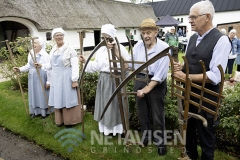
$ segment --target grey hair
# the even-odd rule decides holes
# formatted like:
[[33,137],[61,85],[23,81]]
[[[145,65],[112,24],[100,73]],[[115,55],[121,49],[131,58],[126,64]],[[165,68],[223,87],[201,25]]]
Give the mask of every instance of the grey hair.
[[222,28],[220,31],[221,33],[226,34],[226,29]]
[[194,4],[190,9],[190,11],[195,8],[199,8],[199,12],[198,14],[200,15],[205,14],[209,14],[211,15],[211,19],[213,19],[215,12],[214,6],[213,6],[212,2],[208,1],[210,0],[204,0],[206,1],[201,1]]
[[236,34],[236,30],[235,29],[231,29],[233,30],[230,30],[229,34],[232,33]]

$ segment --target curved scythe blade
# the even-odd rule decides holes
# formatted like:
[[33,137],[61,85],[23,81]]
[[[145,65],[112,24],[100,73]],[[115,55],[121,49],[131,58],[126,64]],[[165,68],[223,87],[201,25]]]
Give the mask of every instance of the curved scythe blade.
[[107,44],[105,42],[104,40],[102,41],[97,45],[89,56],[85,64],[80,77],[79,80],[80,83],[83,79],[87,65],[91,59],[92,57],[99,48]]
[[110,98],[108,102],[105,107],[100,119],[102,119],[105,113],[113,99],[116,95],[121,89],[123,86],[127,84],[127,82],[133,78],[134,78],[135,75],[142,71],[142,70],[150,65],[159,59],[163,57],[168,55],[169,49],[169,47],[167,48],[153,57],[149,60],[143,64],[137,69],[130,74],[129,76],[124,79],[116,89]]

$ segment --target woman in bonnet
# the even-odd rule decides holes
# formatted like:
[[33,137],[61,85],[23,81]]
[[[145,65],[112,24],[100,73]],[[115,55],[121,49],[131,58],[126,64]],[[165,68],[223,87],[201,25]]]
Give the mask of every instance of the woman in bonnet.
[[[43,91],[42,83],[44,86],[47,82],[47,66],[49,66],[50,62],[49,56],[47,52],[45,50],[45,43],[42,38],[38,37],[40,38],[34,39],[34,46],[33,50],[30,51],[28,55],[28,62],[26,65],[19,68],[17,67],[13,67],[14,72],[24,72],[29,71],[28,76],[28,91],[29,111],[30,115],[31,113],[31,118],[33,118],[38,115],[41,115],[43,119],[48,115],[46,114],[50,114],[50,110],[49,112],[48,107],[47,100],[48,102],[49,89],[44,89],[44,91]],[[35,65],[39,68],[40,76],[41,77],[42,85],[41,83],[36,69]],[[52,113],[53,111],[53,107],[51,107],[50,109]],[[34,59],[36,56],[36,60],[33,61],[33,57]],[[46,97],[44,96],[44,92],[45,92],[46,93]]]
[[56,44],[52,49],[50,53],[51,72],[50,81],[50,86],[49,105],[54,106],[55,110],[55,122],[58,127],[63,124],[67,127],[70,127],[81,122],[81,109],[78,100],[77,90],[79,74],[79,67],[77,54],[75,50],[66,43],[65,44],[64,37],[66,36],[66,32],[61,28],[55,28],[52,32],[53,37],[56,42]]
[[[96,53],[96,56],[94,61],[90,61],[87,66],[85,71],[90,73],[99,71],[100,73],[97,86],[95,104],[94,116],[94,120],[98,121],[99,131],[105,135],[113,134],[114,136],[117,134],[122,134],[123,132],[123,128],[119,110],[118,100],[116,96],[110,105],[101,121],[100,118],[106,104],[116,88],[115,81],[115,79],[110,76],[110,68],[109,64],[108,51],[106,46],[102,46]],[[108,47],[111,49],[116,47],[115,41],[113,41],[116,35],[116,30],[112,24],[106,24],[102,26],[101,31],[102,38],[105,38],[108,42]],[[125,48],[125,47],[120,44],[121,54],[124,59],[129,59],[128,51]],[[85,58],[82,56],[80,56],[79,59],[80,62],[85,62]],[[118,68],[120,67],[118,63]]]

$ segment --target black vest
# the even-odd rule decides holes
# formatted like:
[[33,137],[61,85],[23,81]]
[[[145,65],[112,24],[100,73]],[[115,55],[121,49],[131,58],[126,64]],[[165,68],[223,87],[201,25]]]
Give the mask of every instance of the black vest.
[[[199,61],[201,60],[204,62],[206,69],[206,71],[209,71],[209,65],[212,58],[213,50],[215,46],[219,39],[223,34],[220,32],[215,28],[208,33],[196,47],[196,41],[198,36],[196,34],[190,37],[190,38],[186,54],[186,58],[188,62],[189,66],[189,74],[199,74],[203,73],[202,68],[202,67]],[[185,74],[185,65],[183,71]]]

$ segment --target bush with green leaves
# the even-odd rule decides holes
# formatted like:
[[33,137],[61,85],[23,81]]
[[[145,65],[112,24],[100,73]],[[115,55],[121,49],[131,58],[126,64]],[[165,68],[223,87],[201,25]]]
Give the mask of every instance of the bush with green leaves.
[[84,105],[86,105],[91,108],[95,105],[96,87],[97,89],[98,77],[99,73],[97,72],[93,73],[85,73],[83,79],[83,95]]
[[[25,65],[27,62],[27,58],[29,50],[29,48],[31,48],[30,38],[28,37],[24,38],[17,38],[15,42],[9,42],[9,45],[11,49],[13,54],[12,58],[7,47],[2,47],[0,50],[0,56],[3,62],[2,63],[0,67],[0,73],[1,73],[3,77],[8,78],[10,79],[12,83],[13,89],[19,89],[19,86],[16,74],[13,72],[12,68],[15,67],[19,67]],[[27,90],[27,86],[28,82],[27,83],[28,77],[27,73],[20,73],[19,76],[23,89]]]
[[222,106],[220,109],[220,115],[221,121],[219,126],[217,130],[217,147],[221,149],[228,152],[235,153],[236,155],[234,156],[240,156],[240,101],[239,97],[240,95],[240,82],[233,87],[229,87],[225,89],[223,93],[225,98],[222,101]]

